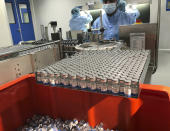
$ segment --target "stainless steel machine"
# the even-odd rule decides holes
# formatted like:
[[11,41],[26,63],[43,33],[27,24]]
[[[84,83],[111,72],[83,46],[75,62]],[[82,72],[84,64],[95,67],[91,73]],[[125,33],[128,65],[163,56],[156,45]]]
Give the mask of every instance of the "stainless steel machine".
[[158,42],[157,44],[158,36],[157,38],[158,34],[158,28],[156,23],[152,24],[141,24],[125,26],[121,26],[119,30],[120,34],[120,39],[125,40],[128,45],[130,48],[130,34],[133,33],[144,33],[145,35],[145,49],[151,50],[151,61],[150,66],[152,66],[154,72],[155,71],[156,71],[158,60]]
[[3,48],[0,49],[0,84],[3,84],[12,80],[14,80],[17,78],[26,74],[32,73],[39,69],[56,62],[56,61],[60,60],[60,48],[59,50],[60,41],[54,41],[56,42],[51,42],[38,45],[20,45]]
[[[156,72],[158,64],[158,54],[159,42],[160,26],[160,22],[161,0],[158,0],[158,12],[154,12],[157,13],[157,22],[155,23],[145,22],[142,24],[133,25],[125,26],[121,26],[119,32],[120,30],[120,39],[125,40],[128,44],[130,47],[130,33],[145,33],[145,49],[151,50],[151,61],[150,66],[152,69],[154,74],[154,72]],[[156,1],[148,0],[127,0],[128,3],[132,3],[146,4],[146,3],[150,4]],[[150,17],[150,14],[149,15]]]

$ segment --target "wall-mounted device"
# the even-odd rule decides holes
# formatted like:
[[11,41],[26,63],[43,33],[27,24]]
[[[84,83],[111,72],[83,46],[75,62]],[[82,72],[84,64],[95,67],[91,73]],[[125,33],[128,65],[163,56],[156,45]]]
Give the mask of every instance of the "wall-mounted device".
[[54,33],[56,33],[57,23],[57,21],[51,21],[50,24],[53,29]]
[[48,32],[49,34],[48,29],[49,25],[51,25],[52,30],[53,28],[53,33],[51,33],[51,37],[52,41],[61,40],[62,38],[62,30],[60,27],[58,31],[56,31],[57,29],[57,21],[51,21],[51,23],[50,21],[48,25],[44,27],[44,25],[42,25],[40,26],[41,30],[42,40],[49,41],[49,39]]
[[53,41],[60,40],[62,36],[61,37],[62,31],[62,29],[60,27],[59,30],[60,31],[56,32],[57,26],[57,21],[52,21],[49,23],[53,29],[54,33],[51,33],[51,37]]

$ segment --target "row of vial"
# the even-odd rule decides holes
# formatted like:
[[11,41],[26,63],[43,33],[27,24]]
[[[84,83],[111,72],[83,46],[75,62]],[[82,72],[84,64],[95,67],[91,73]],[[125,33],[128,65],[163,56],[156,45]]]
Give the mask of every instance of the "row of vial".
[[60,42],[62,43],[61,44],[68,46],[75,46],[80,44],[78,40],[64,40]]
[[144,56],[140,55],[139,58],[133,58],[135,57],[130,58],[126,56],[127,57],[123,57],[121,52],[116,55],[116,54],[114,51],[109,57],[108,52],[103,54],[102,53],[104,52],[100,52],[100,54],[95,54],[97,53],[92,54],[92,52],[90,55],[84,54],[82,55],[81,53],[77,54],[76,54],[69,59],[64,59],[49,67],[54,73],[56,69],[60,74],[60,71],[64,71],[69,74],[71,73],[69,72],[74,72],[76,74],[88,76],[91,75],[95,77],[98,77],[98,75],[102,75],[102,77],[104,77],[108,79],[113,79],[113,78],[125,80],[126,79],[133,81],[133,79],[135,79],[139,80],[141,75],[143,72],[148,56]]
[[57,86],[62,87],[75,89],[89,91],[101,93],[111,94],[120,96],[131,97],[137,98],[139,93],[139,82],[135,80],[133,81],[128,80],[124,79],[109,79],[93,77],[84,76],[72,75],[67,74],[63,73],[58,73],[52,74],[54,73],[48,73],[48,72],[44,70],[42,71],[36,72],[36,78],[37,82],[42,84],[51,86],[55,87]]
[[139,50],[125,50],[113,49],[115,50],[103,51],[88,51],[77,53],[70,58],[62,60],[48,67],[37,72],[37,81],[46,85],[57,86],[62,86],[77,89],[92,91],[111,94],[124,96],[129,97],[137,97],[139,93],[139,82],[143,73],[146,64],[149,60],[150,52],[142,50],[138,51]]

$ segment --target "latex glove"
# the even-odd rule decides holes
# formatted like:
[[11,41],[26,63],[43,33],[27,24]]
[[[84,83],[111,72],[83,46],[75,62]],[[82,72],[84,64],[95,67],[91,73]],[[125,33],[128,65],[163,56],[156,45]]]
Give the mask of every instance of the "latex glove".
[[118,0],[118,6],[119,10],[125,12],[127,3],[126,2],[125,0]]

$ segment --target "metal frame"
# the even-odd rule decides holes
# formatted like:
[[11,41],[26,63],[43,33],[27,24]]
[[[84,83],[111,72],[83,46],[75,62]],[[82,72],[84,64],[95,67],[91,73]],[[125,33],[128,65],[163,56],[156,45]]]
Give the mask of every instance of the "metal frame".
[[33,70],[32,65],[30,61],[31,61],[31,56],[29,55],[24,55],[26,56],[21,56],[9,59],[2,61],[0,61],[0,85],[10,81],[13,80],[14,80],[22,76],[33,72]]
[[157,62],[158,52],[157,44],[158,46],[157,36],[158,38],[158,31],[157,26],[159,25],[155,24],[138,24],[134,25],[130,25],[124,26],[120,26],[119,35],[120,35],[120,39],[125,40],[128,44],[129,47],[130,45],[130,36],[129,38],[130,33],[145,33],[146,42],[145,45],[146,48],[144,49],[150,50],[152,51],[151,56],[151,66],[153,66],[154,70],[157,66]]
[[[59,60],[60,60],[61,54],[60,56],[59,44],[60,46],[60,41],[54,41],[56,42],[52,42],[40,45],[30,47],[22,49],[23,50],[16,50],[13,52],[7,52],[7,54],[4,53],[0,55],[0,58],[7,58],[0,61],[0,85],[13,80],[17,79],[17,78],[27,74],[35,72],[37,70],[54,63]],[[38,51],[33,53],[20,55],[21,52],[25,51],[30,50],[48,45],[50,45],[53,44],[52,47],[47,49]]]
[[[161,0],[158,0],[158,10],[157,23],[157,43],[155,48],[158,50],[159,48],[160,32],[160,24],[161,12],[161,8],[162,4]],[[156,59],[157,63],[156,67],[153,71],[153,73],[155,73],[157,69],[158,63],[158,52],[156,55]]]

